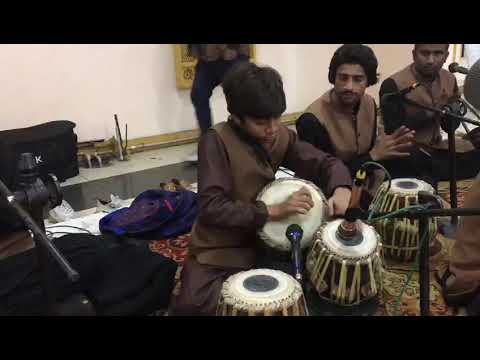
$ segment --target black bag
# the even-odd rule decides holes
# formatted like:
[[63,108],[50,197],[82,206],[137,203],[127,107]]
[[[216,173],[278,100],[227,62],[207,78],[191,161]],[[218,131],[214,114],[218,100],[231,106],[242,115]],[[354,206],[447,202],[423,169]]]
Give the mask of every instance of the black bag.
[[15,185],[15,181],[17,169],[17,164],[21,154],[29,152],[33,154],[36,160],[38,166],[39,174],[42,177],[50,173],[54,174],[60,182],[64,181],[79,174],[77,155],[77,137],[73,130],[76,124],[67,120],[49,122],[27,128],[16,129],[12,130],[0,131],[0,178],[10,189]]

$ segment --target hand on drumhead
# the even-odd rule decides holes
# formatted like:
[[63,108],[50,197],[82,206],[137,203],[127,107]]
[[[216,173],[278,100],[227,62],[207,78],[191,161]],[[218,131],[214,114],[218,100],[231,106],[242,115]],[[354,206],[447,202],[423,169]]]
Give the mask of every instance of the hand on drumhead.
[[377,161],[409,156],[411,154],[407,151],[412,145],[415,135],[415,131],[403,126],[402,126],[390,135],[385,134],[383,131],[380,131],[377,141],[374,147],[370,152],[371,160]]
[[334,216],[340,216],[344,215],[348,207],[351,195],[351,191],[349,188],[341,187],[335,190],[334,194],[330,197],[328,201],[329,211],[329,215],[333,217]]
[[269,219],[274,220],[281,220],[292,215],[299,214],[307,214],[310,209],[314,206],[310,191],[306,187],[302,187],[301,189],[297,191],[290,195],[288,199],[284,202],[280,204],[274,205],[268,207]]

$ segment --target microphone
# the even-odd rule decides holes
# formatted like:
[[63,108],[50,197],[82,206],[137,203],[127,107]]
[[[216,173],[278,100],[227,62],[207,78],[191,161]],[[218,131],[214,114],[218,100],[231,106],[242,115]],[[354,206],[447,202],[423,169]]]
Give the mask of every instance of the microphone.
[[464,116],[468,112],[467,107],[464,101],[463,101],[459,98],[454,98],[445,105],[442,108],[442,109],[450,112],[460,116]]
[[455,62],[454,62],[449,65],[448,69],[451,73],[455,73],[457,72],[462,74],[467,75],[469,74],[470,70],[462,66]]
[[358,215],[358,211],[360,208],[360,204],[363,187],[366,181],[367,177],[366,169],[362,166],[357,170],[353,184],[350,201],[347,210],[345,214],[345,220],[342,221],[338,227],[337,232],[338,237],[345,241],[352,241],[355,237],[358,231],[357,226]]
[[292,261],[296,280],[300,282],[302,281],[302,272],[301,255],[301,251],[300,242],[302,238],[303,234],[303,230],[298,224],[292,224],[287,227],[286,234],[287,239],[291,242],[292,246]]
[[392,98],[396,98],[403,97],[412,91],[423,84],[417,82],[415,83],[414,83],[408,87],[397,92],[393,93],[388,93],[383,95],[381,99],[382,103],[383,102],[390,100]]

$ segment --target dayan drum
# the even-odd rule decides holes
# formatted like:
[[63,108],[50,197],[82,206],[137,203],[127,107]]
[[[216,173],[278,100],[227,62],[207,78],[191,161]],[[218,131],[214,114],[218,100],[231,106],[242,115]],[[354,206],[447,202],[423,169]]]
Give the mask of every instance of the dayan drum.
[[240,272],[229,277],[223,284],[217,308],[216,316],[304,316],[308,315],[304,295],[300,283],[291,276],[281,271],[268,269],[254,269],[252,270]]
[[[420,236],[419,231],[419,223],[418,219],[398,218],[380,220],[374,223],[375,228],[381,236],[383,245],[383,254],[386,259],[391,259],[403,263],[414,261],[416,257],[419,247]],[[421,180],[410,178],[398,178],[391,181],[391,188],[387,191],[388,182],[384,182],[380,187],[372,203],[370,211],[376,202],[381,202],[377,211],[382,213],[386,212],[390,212],[414,205],[418,205],[418,192],[425,191],[433,194],[434,190],[431,185]],[[437,232],[437,222],[434,217],[429,220],[429,227],[426,241],[430,242],[435,239]]]
[[313,183],[302,179],[294,178],[280,178],[267,185],[257,196],[257,200],[261,200],[268,206],[274,205],[286,201],[291,194],[305,187],[309,190],[315,206],[306,214],[296,214],[280,221],[273,221],[267,222],[259,233],[259,236],[266,245],[273,249],[281,251],[290,251],[292,245],[285,235],[288,226],[292,224],[297,224],[303,229],[303,236],[301,240],[301,248],[306,249],[312,244],[314,235],[317,230],[326,220],[328,213],[328,204],[326,198],[320,189]]
[[382,286],[382,263],[380,254],[381,248],[380,237],[372,227],[362,222],[358,221],[358,232],[354,240],[347,242],[340,238],[337,234],[338,227],[343,220],[337,219],[322,226],[318,232],[312,248],[307,257],[306,266],[310,282],[315,288],[319,296],[327,301],[346,306],[357,305],[364,301],[377,296]]

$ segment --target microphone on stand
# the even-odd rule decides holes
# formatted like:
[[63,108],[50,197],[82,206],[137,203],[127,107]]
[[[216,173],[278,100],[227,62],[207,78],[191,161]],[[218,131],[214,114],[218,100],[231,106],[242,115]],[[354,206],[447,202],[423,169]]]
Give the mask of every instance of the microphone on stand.
[[388,101],[392,99],[399,98],[401,98],[405,96],[412,91],[423,84],[417,82],[406,88],[401,90],[394,93],[387,93],[382,96],[381,101],[382,102]]
[[353,240],[356,236],[358,232],[357,223],[358,218],[359,218],[358,214],[361,210],[360,209],[360,203],[363,187],[367,179],[366,172],[365,168],[362,166],[357,170],[353,184],[350,201],[347,210],[345,214],[345,218],[340,224],[337,230],[337,236],[343,240],[348,242]]
[[292,261],[293,267],[294,272],[296,280],[300,282],[302,281],[302,273],[301,252],[301,248],[300,243],[303,235],[303,231],[301,227],[296,224],[292,224],[287,227],[286,234],[287,239],[291,242]]
[[452,73],[456,73],[456,72],[466,75],[470,74],[469,73],[469,69],[459,65],[458,63],[454,62],[449,65],[448,70]]
[[478,60],[468,69],[461,66],[457,63],[450,64],[448,68],[450,72],[454,73],[457,72],[466,75],[464,83],[464,95],[465,99],[473,108],[480,109],[480,60]]

